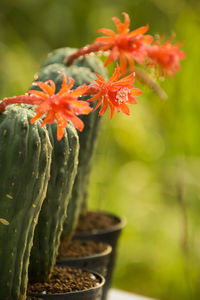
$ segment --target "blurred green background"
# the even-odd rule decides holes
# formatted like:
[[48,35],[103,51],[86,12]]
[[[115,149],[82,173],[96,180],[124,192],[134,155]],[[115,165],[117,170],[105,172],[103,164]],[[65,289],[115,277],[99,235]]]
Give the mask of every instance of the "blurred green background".
[[131,17],[131,30],[145,24],[150,24],[150,34],[164,33],[167,39],[175,31],[177,41],[184,41],[183,48],[188,57],[181,63],[182,69],[171,79],[167,79],[160,83],[169,96],[168,102],[162,102],[155,93],[140,84],[136,83],[143,91],[143,95],[138,99],[138,104],[131,108],[131,117],[116,113],[111,123],[108,114],[105,115],[96,151],[91,179],[89,203],[91,208],[104,209],[127,217],[127,225],[121,238],[113,286],[118,288],[164,300],[183,300],[200,299],[200,159],[200,98],[199,94],[200,42],[200,1],[172,0],[114,0],[68,0],[0,0],[0,98],[22,94],[28,89],[35,73],[46,56],[53,49],[66,46],[81,47],[92,42],[97,35],[96,30],[102,27],[114,28],[112,16],[122,17],[121,13],[125,10]]

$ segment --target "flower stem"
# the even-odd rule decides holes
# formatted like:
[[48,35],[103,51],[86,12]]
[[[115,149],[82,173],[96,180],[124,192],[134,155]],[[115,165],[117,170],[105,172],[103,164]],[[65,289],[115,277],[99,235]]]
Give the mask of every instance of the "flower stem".
[[102,43],[95,43],[97,44],[88,45],[82,48],[77,50],[76,52],[72,54],[64,60],[64,64],[68,66],[72,64],[74,60],[80,57],[81,56],[83,56],[92,52],[96,52],[101,51],[101,47],[105,45]]
[[7,106],[13,104],[28,104],[33,105],[37,104],[38,97],[37,96],[29,95],[20,95],[22,96],[17,96],[5,98],[4,100],[0,102],[0,114],[1,114],[5,111]]
[[155,81],[143,70],[137,67],[134,67],[134,71],[137,79],[141,81],[143,83],[150,87],[151,89],[155,91],[160,98],[160,99],[165,100],[167,100],[168,97],[165,91],[161,88],[159,84]]

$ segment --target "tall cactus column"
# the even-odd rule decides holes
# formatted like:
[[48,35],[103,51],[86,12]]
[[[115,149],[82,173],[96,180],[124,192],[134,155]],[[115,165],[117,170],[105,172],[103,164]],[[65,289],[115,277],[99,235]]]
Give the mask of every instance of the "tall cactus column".
[[[93,155],[98,133],[101,117],[99,117],[97,110],[86,116],[81,117],[85,125],[84,131],[79,133],[80,145],[78,170],[73,189],[71,198],[68,207],[68,216],[64,225],[63,238],[70,240],[78,220],[79,214],[87,208],[87,199],[89,180]],[[93,55],[89,55],[84,57],[81,57],[74,61],[72,65],[68,66],[66,64],[67,58],[77,50],[75,49],[66,47],[64,48],[57,49],[50,53],[44,62],[40,73],[39,74],[39,79],[45,75],[45,80],[48,79],[47,75],[50,69],[51,71],[61,68],[68,76],[74,77],[76,87],[83,84],[83,83],[92,84],[96,78],[95,72],[107,79],[107,73],[100,59]],[[91,105],[95,105],[92,101]]]
[[[93,110],[88,116],[80,116],[85,125],[84,129],[79,135],[80,142],[79,161],[77,174],[73,188],[72,193],[67,210],[67,216],[66,221],[64,225],[63,236],[66,239],[70,239],[75,228],[81,209],[83,202],[86,201],[88,186],[88,179],[90,174],[91,162],[94,150],[94,147],[98,131],[101,117],[100,119],[97,112]],[[57,89],[61,86],[62,79],[62,75],[57,72],[60,71],[64,72],[68,77],[72,77],[75,81],[73,88],[77,88],[85,83],[87,84],[91,84],[95,82],[96,76],[88,67],[83,67],[75,64],[69,67],[67,67],[63,64],[55,63],[53,64],[54,59],[60,61],[60,53],[58,50],[58,56],[53,54],[49,56],[50,61],[52,64],[44,63],[45,66],[40,70],[36,77],[40,81],[53,80],[56,85]],[[99,64],[102,65],[99,60],[93,57],[89,58],[93,60],[82,60],[83,65],[86,64],[94,67]],[[69,50],[64,51],[64,53],[61,50],[62,62],[67,54]],[[83,101],[87,99],[87,97],[82,97]],[[98,62],[95,64],[96,60]]]
[[77,169],[78,161],[78,153],[79,147],[78,136],[73,125],[69,123],[65,131],[65,133],[61,141],[57,141],[56,134],[56,123],[48,126],[49,135],[53,146],[51,171],[50,172],[50,178],[46,196],[39,216],[39,220],[35,232],[33,245],[30,258],[29,273],[29,280],[32,282],[38,281],[42,282],[48,279],[53,269],[58,251],[59,243],[64,221],[66,217],[68,201],[71,195],[72,188]]
[[[77,170],[79,147],[79,140],[77,132],[74,126],[69,122],[60,141],[57,140],[57,126],[55,122],[52,125],[46,125],[53,148],[52,155],[52,160],[49,183],[46,196],[41,210],[37,227],[35,232],[33,246],[30,257],[29,274],[29,278],[30,282],[38,281],[43,282],[49,278],[53,269],[58,251],[60,240],[60,236],[63,228],[63,224],[66,218],[67,212],[67,207],[71,194],[72,188]],[[56,92],[58,92],[62,84],[63,79],[63,75],[57,72],[61,70],[61,69],[52,70],[48,68],[39,72],[38,77],[39,81],[53,80],[56,87]],[[35,90],[37,87],[33,85]]]
[[73,234],[78,221],[79,216],[82,211],[82,207],[87,208],[87,199],[89,180],[90,173],[95,143],[99,128],[100,122],[100,118],[96,112],[93,112],[88,116],[81,117],[84,122],[85,126],[83,132],[79,133],[80,142],[79,161],[78,169],[76,179],[75,177],[75,182],[73,187],[72,194],[68,207],[68,211],[66,220],[64,225],[63,238],[69,241]]
[[[20,300],[25,299],[25,295],[27,282],[27,276],[29,257],[33,239],[33,235],[42,203],[45,197],[50,173],[50,168],[52,147],[46,129],[40,127],[41,122],[37,122],[33,125],[29,125],[29,120],[35,115],[29,109],[16,106],[10,106],[0,117],[0,239],[1,243],[0,252],[0,267],[1,265],[0,280],[1,300]],[[20,286],[23,286],[23,294],[20,290]]]

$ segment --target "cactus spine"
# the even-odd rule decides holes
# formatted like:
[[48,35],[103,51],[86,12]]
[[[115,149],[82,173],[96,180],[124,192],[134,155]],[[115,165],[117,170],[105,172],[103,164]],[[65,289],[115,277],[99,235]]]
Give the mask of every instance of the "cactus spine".
[[[30,125],[29,121],[34,115],[32,112],[25,108],[13,106],[7,108],[6,112],[0,116],[0,218],[7,221],[7,225],[0,223],[0,239],[1,243],[0,252],[0,265],[1,267],[0,278],[1,300],[13,300],[25,299],[29,256],[32,244],[34,231],[43,200],[45,196],[49,177],[52,149],[46,129],[40,127],[40,122],[36,122],[34,125]],[[23,294],[19,289],[23,285]]]

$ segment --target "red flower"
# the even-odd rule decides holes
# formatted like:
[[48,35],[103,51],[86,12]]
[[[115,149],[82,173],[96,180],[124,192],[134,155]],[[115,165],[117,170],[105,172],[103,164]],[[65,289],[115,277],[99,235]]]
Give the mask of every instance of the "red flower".
[[105,63],[105,67],[111,62],[120,59],[120,67],[122,74],[126,74],[127,70],[127,59],[130,66],[130,71],[133,71],[134,67],[134,60],[141,64],[143,64],[146,57],[146,48],[145,46],[153,41],[153,37],[149,35],[144,35],[147,31],[149,27],[148,25],[139,28],[130,32],[129,33],[130,19],[128,13],[123,13],[125,18],[124,25],[118,18],[114,17],[111,19],[116,23],[117,33],[112,30],[104,28],[97,30],[107,36],[102,37],[98,37],[95,41],[95,43],[103,44],[98,48],[98,52],[100,50],[106,51],[107,50],[111,51]]
[[180,69],[180,60],[184,58],[185,57],[185,53],[179,49],[181,45],[181,43],[172,45],[171,43],[172,39],[170,39],[162,45],[161,46],[160,40],[155,42],[154,44],[147,47],[147,51],[149,60],[149,65],[152,66],[156,66],[158,63],[162,69],[163,75],[168,75],[172,77],[174,73]]
[[96,95],[87,101],[94,101],[99,99],[95,110],[102,104],[99,114],[100,115],[104,114],[109,105],[111,114],[111,119],[112,119],[115,109],[119,112],[121,111],[129,116],[130,112],[127,104],[136,104],[135,96],[139,96],[142,92],[138,89],[134,88],[132,84],[134,81],[135,77],[134,73],[130,74],[130,75],[118,80],[121,75],[119,71],[119,67],[118,65],[108,82],[105,82],[104,78],[97,74],[98,80],[95,80],[97,84],[89,85],[85,93],[85,94]]
[[67,83],[67,78],[64,72],[60,71],[63,75],[63,80],[62,85],[59,91],[55,94],[56,89],[55,84],[52,80],[49,80],[44,83],[39,81],[35,82],[35,85],[39,86],[42,91],[34,90],[28,90],[29,95],[25,95],[14,97],[7,98],[3,100],[0,104],[0,112],[4,111],[6,106],[10,104],[23,103],[34,105],[38,105],[35,110],[36,116],[32,118],[30,122],[33,123],[40,118],[45,114],[46,115],[41,125],[42,128],[46,124],[53,124],[56,118],[57,124],[57,139],[61,140],[64,134],[64,130],[67,126],[69,119],[78,130],[82,131],[84,127],[84,123],[76,116],[82,114],[89,114],[92,109],[87,101],[78,100],[79,96],[83,95],[87,88],[86,84],[81,87],[71,90],[74,83],[73,79],[69,77],[69,83]]

